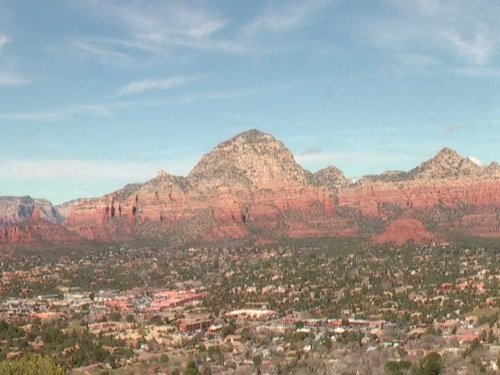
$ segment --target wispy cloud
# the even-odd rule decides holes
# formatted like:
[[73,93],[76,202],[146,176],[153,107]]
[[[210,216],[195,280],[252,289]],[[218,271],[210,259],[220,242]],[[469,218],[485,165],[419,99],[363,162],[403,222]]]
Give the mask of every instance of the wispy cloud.
[[467,66],[465,67],[460,67],[452,69],[454,74],[473,77],[478,78],[500,78],[500,68],[495,67],[473,66]]
[[130,64],[133,60],[132,56],[127,53],[114,48],[110,48],[104,43],[99,43],[96,39],[90,40],[84,38],[72,40],[69,44],[70,50],[74,52],[79,56],[85,59],[91,58],[104,63],[108,63],[112,65],[118,65],[123,63]]
[[267,93],[271,93],[286,90],[292,87],[294,83],[274,83],[276,84],[271,84],[249,87],[245,87],[225,89],[217,89],[193,93],[187,94],[175,95],[159,98],[115,101],[109,104],[114,108],[124,108],[137,106],[146,107],[151,107],[172,104],[176,105],[183,104],[189,104],[199,102],[234,100],[239,99],[263,95]]
[[485,1],[472,2],[465,0],[459,0],[452,2],[437,0],[385,0],[388,5],[387,12],[381,12],[371,17],[362,17],[356,25],[355,33],[362,36],[364,40],[374,47],[383,51],[386,56],[404,65],[411,65],[423,68],[441,67],[445,65],[454,69],[461,66],[471,66],[476,67],[487,66],[493,63],[500,49],[500,27],[494,15],[500,11],[500,3]]
[[166,91],[178,87],[186,85],[200,78],[198,77],[175,76],[163,79],[152,79],[137,81],[132,82],[118,89],[116,93],[117,96],[143,93],[149,91]]
[[[26,85],[31,81],[24,77],[11,68],[10,64],[7,58],[3,57],[1,61],[0,70],[0,86],[13,86]],[[4,46],[10,43],[10,39],[6,35],[0,34],[0,52],[2,52]]]
[[490,60],[496,53],[498,41],[485,27],[480,27],[472,36],[467,38],[458,31],[456,30],[442,30],[440,34],[444,41],[448,41],[452,50],[474,64],[482,65],[490,61]]
[[8,37],[4,35],[0,35],[0,51],[9,41]]
[[[136,62],[156,56],[171,57],[178,50],[243,55],[288,51],[293,48],[280,42],[260,38],[267,33],[282,34],[309,25],[314,25],[315,18],[322,15],[321,11],[334,4],[338,0],[318,0],[282,2],[269,2],[267,6],[250,19],[237,21],[222,13],[220,9],[214,9],[205,4],[188,5],[188,3],[175,1],[148,3],[93,0],[87,3],[85,7],[79,5],[83,11],[111,27],[115,34],[78,36],[73,38],[69,44],[70,48],[86,58],[94,57],[97,61],[115,65],[122,63],[132,66],[131,62]],[[286,42],[293,44],[293,40]]]
[[174,95],[159,98],[122,100],[111,100],[97,104],[88,103],[64,107],[52,110],[31,112],[17,112],[0,114],[0,119],[7,121],[52,123],[70,119],[79,116],[95,116],[102,117],[111,116],[116,111],[127,108],[140,107],[156,107],[166,105],[185,105],[200,102],[220,101],[233,100],[257,96],[289,89],[293,85],[290,83],[281,84],[277,83],[252,87],[246,87],[206,91],[188,94]]
[[48,111],[32,112],[17,112],[2,114],[0,114],[0,119],[9,121],[32,122],[57,122],[70,119],[78,115],[107,116],[111,114],[109,108],[97,105],[90,104],[88,105],[76,105]]
[[16,86],[25,85],[30,83],[30,80],[16,73],[2,72],[0,70],[0,86]]
[[138,2],[126,3],[118,1],[96,1],[88,2],[82,9],[93,17],[112,26],[118,36],[114,37],[102,36],[80,36],[69,42],[72,49],[86,53],[87,57],[93,56],[101,62],[116,63],[116,59],[121,60],[134,60],[138,53],[158,55],[168,54],[172,48],[183,48],[199,50],[213,50],[221,52],[240,52],[241,48],[233,42],[220,38],[216,34],[228,26],[227,19],[203,6],[190,7],[182,2],[164,2],[143,4]]
[[58,179],[62,181],[124,181],[128,182],[133,181],[143,181],[154,177],[157,172],[162,169],[176,175],[185,175],[194,165],[195,159],[189,158],[185,158],[180,160],[145,162],[113,161],[105,160],[53,159],[13,160],[3,160],[0,166],[0,175],[7,176],[12,180],[31,181],[35,181],[51,179]]
[[482,167],[483,165],[484,167],[484,163],[480,160],[477,158],[473,156],[468,156],[468,159],[472,161],[475,164]]
[[279,4],[271,3],[265,11],[244,28],[246,32],[284,32],[292,30],[302,26],[313,18],[312,17],[332,4],[333,0],[314,0],[312,1],[296,1],[284,2]]

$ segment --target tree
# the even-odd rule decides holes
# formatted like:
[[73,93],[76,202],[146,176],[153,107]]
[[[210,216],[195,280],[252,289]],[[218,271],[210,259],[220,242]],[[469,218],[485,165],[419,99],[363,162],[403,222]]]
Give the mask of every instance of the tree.
[[253,357],[253,363],[256,370],[256,373],[259,374],[261,373],[260,367],[262,363],[262,357],[258,355],[257,355]]
[[189,360],[186,364],[183,374],[186,375],[199,375],[199,371],[197,366],[195,362],[193,360]]
[[432,352],[427,355],[424,359],[420,367],[420,372],[418,372],[422,375],[437,375],[441,374],[442,366],[441,357],[438,353]]
[[65,375],[65,370],[55,364],[52,358],[33,355],[28,355],[19,359],[13,360],[9,360],[0,362],[0,374],[32,375],[37,375],[41,374],[48,375]]

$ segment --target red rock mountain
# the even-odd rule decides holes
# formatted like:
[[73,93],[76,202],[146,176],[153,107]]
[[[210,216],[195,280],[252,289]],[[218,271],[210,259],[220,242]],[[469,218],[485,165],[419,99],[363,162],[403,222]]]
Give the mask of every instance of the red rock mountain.
[[77,243],[83,239],[57,223],[60,219],[58,212],[49,201],[41,199],[34,199],[30,197],[0,197],[0,245],[21,245],[48,244],[55,243],[62,244]]
[[225,239],[267,238],[338,235],[345,231],[352,232],[346,223],[338,222],[334,214],[333,201],[327,188],[311,183],[311,175],[296,163],[292,154],[285,146],[270,135],[253,130],[238,135],[219,145],[203,157],[186,178],[171,176],[164,172],[144,184],[130,186],[101,198],[78,202],[70,208],[65,225],[86,238],[103,240],[122,237],[124,233],[139,236],[145,235],[160,238],[167,236],[179,240],[211,241]]
[[82,238],[101,241],[121,241],[129,239],[166,240],[173,242],[198,242],[246,239],[264,241],[288,237],[329,237],[363,235],[377,242],[431,241],[457,233],[500,238],[500,168],[496,162],[487,167],[481,167],[449,149],[443,149],[433,158],[408,172],[392,171],[374,176],[367,176],[353,184],[336,167],[330,167],[313,174],[305,170],[295,162],[293,155],[283,144],[268,134],[252,130],[240,134],[221,144],[205,155],[186,177],[176,177],[162,171],[154,178],[142,184],[133,184],[99,198],[78,200],[56,207],[64,218],[63,225]]

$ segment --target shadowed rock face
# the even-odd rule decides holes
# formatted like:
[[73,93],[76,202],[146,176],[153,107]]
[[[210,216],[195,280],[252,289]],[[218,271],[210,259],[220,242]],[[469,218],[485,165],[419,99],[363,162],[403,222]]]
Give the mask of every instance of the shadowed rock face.
[[0,245],[17,245],[59,243],[76,243],[82,240],[81,238],[57,223],[60,219],[59,215],[56,210],[49,201],[41,199],[34,199],[30,197],[0,197]]
[[24,197],[0,197],[0,225],[13,224],[19,223],[32,218],[40,218],[54,223],[58,221],[57,212],[48,200],[40,199],[34,199],[28,196]]
[[[59,206],[59,211],[65,218],[63,225],[82,238],[103,241],[124,240],[130,238],[159,239],[167,237],[175,241],[218,241],[228,239],[251,239],[261,241],[286,237],[343,236],[363,235],[381,241],[387,238],[396,244],[398,234],[404,239],[411,233],[409,240],[434,239],[428,228],[441,233],[454,232],[493,237],[500,237],[500,168],[496,162],[487,167],[481,167],[449,149],[443,149],[434,157],[408,172],[391,171],[378,175],[365,177],[354,184],[333,166],[312,174],[296,163],[292,154],[283,144],[268,134],[253,130],[240,134],[220,144],[204,156],[186,177],[176,177],[162,171],[154,178],[142,184],[130,184],[120,190],[95,199],[82,199]],[[39,216],[50,221],[56,221],[45,217],[48,208],[39,209]]]

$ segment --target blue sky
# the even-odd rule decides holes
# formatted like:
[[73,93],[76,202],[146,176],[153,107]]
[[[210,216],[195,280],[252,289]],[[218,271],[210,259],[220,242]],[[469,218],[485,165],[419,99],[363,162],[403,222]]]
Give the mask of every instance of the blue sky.
[[367,173],[379,173],[388,169],[410,169],[446,145],[485,164],[499,159],[500,113],[500,3],[495,1],[384,0],[242,1],[108,1],[88,0],[0,1],[0,194],[45,197],[57,203],[77,197],[101,195],[131,182],[148,180],[161,168],[173,174],[186,175],[203,154],[222,141],[246,129],[256,128],[273,134],[290,148],[300,164],[313,171],[333,164],[355,179]]

